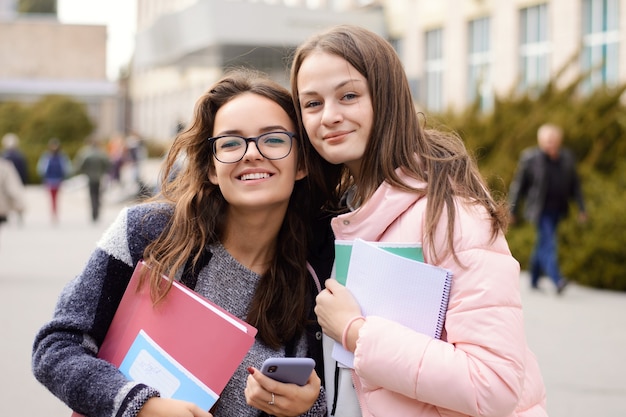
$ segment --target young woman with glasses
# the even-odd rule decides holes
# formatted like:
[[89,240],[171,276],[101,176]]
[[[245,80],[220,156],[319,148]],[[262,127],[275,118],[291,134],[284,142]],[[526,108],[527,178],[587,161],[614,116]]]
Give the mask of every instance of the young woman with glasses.
[[[295,112],[290,95],[284,88],[251,71],[237,71],[226,76],[211,87],[198,101],[194,119],[189,128],[177,136],[164,163],[160,193],[149,201],[123,210],[101,239],[82,273],[63,290],[53,317],[37,334],[33,354],[33,367],[36,378],[74,410],[88,416],[121,416],[158,417],[173,416],[206,417],[212,415],[190,403],[161,398],[155,388],[129,381],[114,367],[95,357],[135,266],[142,259],[151,266],[148,284],[156,288],[163,274],[173,277],[258,329],[257,339],[211,411],[214,416],[326,416],[326,402],[318,373],[312,372],[305,386],[284,384],[265,377],[258,369],[267,357],[312,356],[322,370],[321,334],[313,313],[314,298],[320,289],[307,268],[307,249],[312,221],[302,146],[295,132]],[[313,266],[326,275],[332,264],[316,256]],[[185,163],[181,170],[178,162],[184,156]]]

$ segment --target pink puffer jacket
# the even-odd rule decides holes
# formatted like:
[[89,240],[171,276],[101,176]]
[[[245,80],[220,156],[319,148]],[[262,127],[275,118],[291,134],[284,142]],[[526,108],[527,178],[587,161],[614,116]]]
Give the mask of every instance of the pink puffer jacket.
[[[360,331],[356,349],[354,379],[363,416],[436,416],[545,417],[545,389],[536,358],[527,346],[519,288],[519,264],[511,255],[503,234],[490,241],[490,223],[485,209],[458,201],[453,243],[461,266],[450,256],[445,256],[438,265],[452,271],[454,275],[442,341],[434,339],[379,317],[369,316]],[[362,208],[335,218],[332,223],[336,239],[352,240],[358,238],[370,241],[422,242],[426,198],[393,189],[385,182]],[[438,255],[445,253],[447,216],[444,211],[439,223],[435,243]],[[424,246],[425,262],[432,263],[433,247]],[[416,186],[423,185],[405,177],[405,181]]]

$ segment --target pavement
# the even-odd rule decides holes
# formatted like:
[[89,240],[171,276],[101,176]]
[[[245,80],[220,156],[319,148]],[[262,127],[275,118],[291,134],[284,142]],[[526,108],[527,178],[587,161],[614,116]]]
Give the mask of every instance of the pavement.
[[[35,333],[51,316],[57,296],[64,285],[80,272],[99,238],[124,205],[132,204],[133,186],[111,187],[105,192],[101,220],[96,223],[91,223],[87,189],[81,181],[73,180],[60,192],[59,211],[60,215],[58,223],[51,222],[48,194],[39,186],[27,186],[27,210],[21,223],[15,218],[0,228],[0,327],[3,333],[0,339],[0,369],[4,375],[0,382],[0,416],[26,416],[69,417],[71,411],[35,380],[30,369],[31,348]],[[548,393],[548,412],[550,417],[626,417],[626,293],[597,290],[572,284],[558,297],[548,279],[541,281],[541,291],[530,291],[527,273],[521,273],[520,281],[528,342],[538,358]],[[142,168],[142,178],[149,184],[155,184],[159,161],[148,161]]]

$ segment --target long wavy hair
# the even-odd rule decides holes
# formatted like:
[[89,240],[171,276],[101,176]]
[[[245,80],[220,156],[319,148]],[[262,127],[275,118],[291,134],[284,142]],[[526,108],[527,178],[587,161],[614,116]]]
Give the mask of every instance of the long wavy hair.
[[[424,194],[428,197],[425,227],[425,243],[430,244],[435,262],[445,253],[436,254],[434,243],[435,230],[444,208],[448,213],[446,253],[451,253],[456,259],[452,234],[455,222],[455,196],[485,207],[491,217],[493,239],[507,227],[507,211],[505,205],[494,201],[476,165],[459,136],[453,133],[423,128],[414,105],[407,77],[399,57],[391,45],[382,37],[364,28],[348,25],[340,25],[313,36],[296,49],[291,70],[291,87],[302,137],[305,147],[311,180],[326,198],[326,207],[331,210],[340,211],[339,203],[341,198],[352,185],[356,185],[355,202],[365,203],[384,181],[403,190]],[[374,118],[371,132],[360,167],[361,175],[355,179],[344,165],[333,165],[324,160],[310,143],[303,127],[297,80],[298,74],[304,60],[313,53],[320,51],[342,57],[366,78],[372,101]],[[395,170],[400,167],[408,175],[427,184],[424,188],[416,189],[404,183],[398,176]]]
[[[250,70],[237,69],[230,72],[212,86],[196,103],[193,120],[186,130],[178,134],[173,143],[162,168],[160,193],[150,201],[163,201],[174,211],[168,224],[159,237],[146,246],[143,257],[151,267],[149,276],[151,292],[156,302],[164,297],[169,287],[163,289],[160,283],[162,274],[173,276],[191,265],[191,272],[196,272],[200,260],[208,245],[219,241],[224,230],[228,205],[218,187],[210,182],[209,175],[215,169],[212,148],[207,139],[214,135],[214,124],[217,111],[226,103],[244,93],[252,93],[268,98],[281,106],[297,127],[296,116],[289,90],[270,80],[265,74]],[[253,296],[246,320],[258,329],[258,338],[269,346],[277,348],[301,333],[306,323],[308,309],[306,255],[310,220],[308,216],[308,187],[306,178],[296,182],[285,217],[277,237],[274,256],[270,267],[262,276]],[[292,152],[297,152],[298,167],[304,166],[303,147],[295,139]],[[234,275],[233,286],[238,284]]]

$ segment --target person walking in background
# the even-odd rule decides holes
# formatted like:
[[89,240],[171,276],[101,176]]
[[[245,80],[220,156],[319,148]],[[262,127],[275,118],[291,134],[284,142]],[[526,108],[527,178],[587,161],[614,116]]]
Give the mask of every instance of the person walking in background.
[[146,151],[143,139],[135,132],[131,132],[126,139],[126,145],[128,158],[128,162],[130,166],[131,178],[134,183],[140,187],[143,185],[141,174],[141,165],[146,156]]
[[88,186],[91,209],[91,217],[93,222],[97,222],[99,218],[101,202],[102,181],[110,171],[111,167],[111,163],[109,158],[105,151],[101,148],[97,140],[92,138],[88,142],[78,153],[74,161],[75,173],[85,174],[88,180]]
[[24,186],[28,181],[28,164],[23,152],[19,149],[20,140],[15,133],[7,133],[2,138],[2,146],[4,150],[2,157],[12,162],[16,169],[22,183]]
[[[457,135],[422,127],[403,66],[393,47],[381,36],[358,26],[343,25],[312,37],[296,49],[291,71],[292,93],[305,136],[311,181],[327,196],[327,209],[340,214],[331,221],[336,239],[421,244],[425,261],[451,271],[453,276],[442,338],[437,339],[373,314],[364,316],[351,291],[333,279],[326,280],[326,288],[317,297],[315,310],[325,335],[325,375],[331,416],[411,416],[430,417],[493,416],[502,417],[547,416],[545,390],[537,360],[526,342],[519,281],[520,265],[511,254],[505,236],[508,215],[506,203],[493,200],[476,164]],[[337,367],[329,352],[336,341],[354,354],[354,369]],[[378,277],[394,286],[392,276]]]
[[71,173],[72,169],[71,161],[61,149],[60,141],[56,138],[52,138],[48,144],[48,150],[42,154],[37,163],[37,172],[43,180],[45,186],[48,190],[50,196],[52,220],[55,224],[58,220],[58,194],[63,181]]
[[523,151],[509,189],[509,199],[512,223],[517,221],[516,213],[523,199],[525,201],[524,218],[536,225],[536,239],[530,262],[531,285],[532,289],[538,289],[539,280],[542,274],[547,274],[553,281],[558,294],[562,293],[568,282],[561,274],[558,261],[557,229],[560,221],[568,215],[570,201],[574,200],[578,206],[579,214],[579,221],[584,222],[587,218],[581,185],[577,172],[575,157],[571,151],[562,147],[563,130],[555,124],[544,124],[537,131],[537,146]]
[[7,222],[9,217],[12,212],[16,212],[20,217],[25,207],[25,194],[24,187],[15,168],[11,162],[4,159],[0,158],[0,228],[2,228],[3,223]]
[[[19,147],[20,139],[15,133],[7,133],[2,138],[2,146],[4,150],[2,157],[12,162],[23,186],[28,182],[28,164],[26,161],[26,157]],[[22,224],[24,220],[22,216],[22,211],[17,211],[17,220],[19,224]]]
[[125,137],[121,134],[114,134],[109,141],[107,146],[108,156],[111,162],[111,166],[109,178],[110,180],[110,185],[120,185],[122,168],[126,161],[127,153]]

